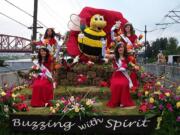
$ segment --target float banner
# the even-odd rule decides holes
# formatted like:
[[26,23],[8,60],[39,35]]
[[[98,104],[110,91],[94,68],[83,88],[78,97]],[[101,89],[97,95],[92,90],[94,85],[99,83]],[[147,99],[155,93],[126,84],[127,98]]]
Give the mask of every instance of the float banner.
[[157,123],[157,117],[153,117],[149,119],[147,119],[143,116],[142,115],[138,115],[132,116],[133,115],[121,116],[100,116],[78,117],[71,118],[67,117],[63,117],[58,115],[51,115],[47,116],[39,115],[14,115],[14,114],[10,116],[10,124],[11,128],[13,131],[26,132],[50,132],[70,134],[75,133],[81,134],[86,133],[101,133],[106,134],[113,133],[142,134],[148,134],[156,127]]

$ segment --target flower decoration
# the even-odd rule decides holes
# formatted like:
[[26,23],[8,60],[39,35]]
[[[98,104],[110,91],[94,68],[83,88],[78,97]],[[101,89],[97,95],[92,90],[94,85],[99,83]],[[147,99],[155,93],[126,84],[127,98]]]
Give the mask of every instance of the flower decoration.
[[50,108],[50,112],[53,114],[59,114],[63,116],[66,115],[70,117],[71,118],[75,116],[82,116],[94,114],[93,111],[95,100],[93,99],[83,99],[79,97],[76,97],[72,96],[67,98],[63,97],[59,99],[61,100],[56,100],[52,101],[53,106],[51,107]]
[[22,102],[25,100],[25,96],[21,94],[20,95],[20,90],[21,90],[28,86],[26,85],[21,85],[23,86],[11,87],[5,87],[5,89],[1,88],[0,89],[0,117],[1,115],[0,123],[8,118],[10,113],[13,113],[19,111],[27,111],[29,110],[28,106],[24,103]]

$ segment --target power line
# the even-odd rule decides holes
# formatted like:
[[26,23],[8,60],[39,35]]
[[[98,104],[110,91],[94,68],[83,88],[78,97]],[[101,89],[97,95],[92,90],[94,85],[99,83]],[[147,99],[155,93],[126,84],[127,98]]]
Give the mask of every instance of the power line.
[[[31,17],[33,17],[33,15],[32,15],[26,11],[21,8],[17,6],[11,2],[7,0],[3,0],[6,2],[19,10],[27,15]],[[42,23],[42,22],[38,20],[39,24],[46,28],[48,27]]]
[[28,28],[28,26],[16,20],[11,17],[10,17],[7,15],[1,12],[0,13],[0,14],[10,19],[11,20],[12,20],[17,23],[27,28]]
[[[44,11],[47,11],[47,12],[50,16],[54,18],[54,20],[56,20],[57,23],[58,21],[59,25],[60,23],[63,28],[66,28],[65,24],[63,22],[59,21],[60,20],[56,18],[60,18],[58,14],[57,16],[57,13],[51,8],[50,7],[44,0],[40,1],[42,3],[41,6],[43,6],[44,9],[47,9]],[[49,10],[51,12],[48,12]],[[55,22],[56,21],[54,21],[54,22]],[[48,9],[48,11],[47,10]]]
[[[155,24],[157,26],[164,26],[164,28],[160,28],[163,30],[158,34],[159,36],[157,37],[161,37],[165,30],[171,26],[175,24],[179,24],[180,22],[179,23],[180,17],[180,15],[177,14],[180,13],[180,11],[176,10],[180,8],[180,4],[178,5],[173,9],[168,12],[163,18],[160,22]],[[170,20],[174,20],[170,22],[168,20],[167,22],[167,18],[172,19]]]

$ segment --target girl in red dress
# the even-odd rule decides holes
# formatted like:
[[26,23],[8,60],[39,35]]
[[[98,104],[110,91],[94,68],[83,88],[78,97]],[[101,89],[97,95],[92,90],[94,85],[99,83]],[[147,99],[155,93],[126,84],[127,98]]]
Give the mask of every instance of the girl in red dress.
[[47,105],[50,105],[50,100],[54,99],[53,98],[53,84],[50,80],[49,78],[53,79],[51,74],[53,61],[51,55],[50,57],[49,50],[47,48],[43,47],[39,49],[38,56],[38,61],[37,65],[39,66],[41,70],[44,70],[45,74],[45,76],[39,75],[34,81],[32,85],[32,93],[31,106],[36,107],[43,107]]
[[[134,51],[137,46],[136,45],[137,41],[137,37],[135,33],[134,29],[131,23],[126,23],[124,27],[124,34],[125,38],[124,42],[127,44],[128,48],[130,55],[129,53],[129,58],[128,58],[130,62],[133,62],[131,63],[136,64],[136,60],[135,56]],[[132,92],[135,92],[139,86],[139,83],[136,71],[134,70],[132,70],[130,74],[130,77],[132,81],[133,85]]]
[[121,107],[125,107],[134,106],[134,103],[132,99],[131,100],[130,91],[129,93],[131,86],[132,88],[132,83],[130,78],[127,72],[127,63],[128,65],[127,56],[127,50],[125,45],[124,44],[124,43],[119,42],[115,49],[114,55],[106,55],[107,58],[112,58],[113,60],[113,65],[115,70],[112,76],[110,83],[111,97],[107,104],[107,106],[112,107],[116,107],[120,106]]

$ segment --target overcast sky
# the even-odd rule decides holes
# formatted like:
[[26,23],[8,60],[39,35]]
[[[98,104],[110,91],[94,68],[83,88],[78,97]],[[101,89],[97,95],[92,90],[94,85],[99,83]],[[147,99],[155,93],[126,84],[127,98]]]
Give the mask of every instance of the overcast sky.
[[[162,26],[156,26],[155,23],[159,23],[174,22],[170,18],[164,17],[171,10],[176,10],[180,11],[180,0],[39,0],[38,7],[38,20],[40,21],[48,27],[54,27],[56,32],[64,33],[68,30],[67,25],[69,18],[71,14],[79,14],[83,7],[88,6],[105,9],[114,10],[121,12],[126,19],[134,25],[134,27],[140,30],[144,30],[144,26],[147,25],[147,30],[150,31],[156,29],[158,29],[147,34],[147,40],[153,40],[160,37],[168,36],[168,37],[172,36],[176,37],[180,40],[180,24],[176,24],[169,26],[165,31],[161,30]],[[0,34],[6,34],[25,37],[30,39],[32,31],[7,18],[0,14]],[[32,26],[32,17],[28,16],[9,4],[8,4],[6,0],[0,0],[0,13],[3,13],[11,17],[28,26]],[[7,0],[10,2],[21,8],[31,14],[33,14],[33,4],[34,0]],[[45,29],[41,29],[39,32],[44,33]],[[136,29],[136,33],[139,34],[139,33]],[[180,17],[180,12],[178,14]]]

